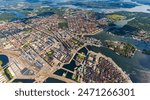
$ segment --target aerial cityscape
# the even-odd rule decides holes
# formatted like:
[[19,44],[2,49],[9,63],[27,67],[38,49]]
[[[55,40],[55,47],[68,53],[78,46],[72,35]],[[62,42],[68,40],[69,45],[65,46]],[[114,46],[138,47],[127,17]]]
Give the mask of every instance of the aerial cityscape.
[[150,81],[150,0],[0,0],[1,3],[0,8],[0,83],[149,83]]

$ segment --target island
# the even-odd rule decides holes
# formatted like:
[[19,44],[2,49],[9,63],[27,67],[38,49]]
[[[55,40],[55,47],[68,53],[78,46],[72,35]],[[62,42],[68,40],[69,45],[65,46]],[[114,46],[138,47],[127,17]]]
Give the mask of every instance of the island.
[[105,43],[106,46],[115,52],[120,55],[122,55],[126,57],[130,57],[129,58],[133,57],[136,51],[136,49],[133,45],[123,42],[116,41],[106,40]]

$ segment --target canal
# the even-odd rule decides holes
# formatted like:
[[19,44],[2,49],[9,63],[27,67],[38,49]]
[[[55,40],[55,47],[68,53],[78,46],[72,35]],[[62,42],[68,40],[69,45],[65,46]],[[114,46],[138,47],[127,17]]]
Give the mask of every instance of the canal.
[[8,80],[11,80],[12,78],[12,77],[7,68],[8,68],[7,65],[9,62],[9,60],[7,56],[2,54],[0,56],[0,64],[4,70],[4,73]]
[[16,79],[12,82],[15,83],[32,83],[36,80],[28,79]]
[[66,82],[56,79],[52,78],[48,78],[44,83],[64,83]]
[[8,64],[9,62],[9,60],[7,56],[2,54],[0,54],[0,59],[1,65],[2,67]]

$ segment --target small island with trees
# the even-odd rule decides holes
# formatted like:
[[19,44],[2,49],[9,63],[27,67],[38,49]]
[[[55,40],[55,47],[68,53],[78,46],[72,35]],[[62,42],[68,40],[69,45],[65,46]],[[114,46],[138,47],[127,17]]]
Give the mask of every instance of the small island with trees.
[[136,49],[133,45],[123,42],[115,41],[106,40],[105,43],[106,47],[107,47],[115,52],[116,52],[116,54],[122,55],[126,57],[129,57],[130,58],[134,56]]

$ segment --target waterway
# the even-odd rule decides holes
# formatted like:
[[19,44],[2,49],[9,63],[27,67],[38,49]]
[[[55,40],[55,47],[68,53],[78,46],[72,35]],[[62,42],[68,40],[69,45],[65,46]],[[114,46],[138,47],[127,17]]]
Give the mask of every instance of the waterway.
[[[77,54],[76,54],[73,59],[70,63],[63,66],[63,68],[64,68],[73,72],[74,72],[74,71],[76,67],[80,67],[81,66],[77,66],[75,59],[76,59]],[[64,73],[66,73],[66,76],[65,77],[72,80],[73,73],[67,72],[67,71],[63,69],[58,69],[60,70],[57,70],[54,74],[61,76],[63,76]],[[88,52],[87,48],[84,47],[82,48],[77,52],[82,53],[84,53],[86,56]]]
[[0,54],[0,60],[2,63],[2,67],[6,65],[8,62],[9,64],[9,60],[7,56],[5,55]]
[[65,68],[69,70],[74,71],[74,68],[77,67],[76,63],[73,59],[70,64],[67,64],[63,66]]
[[8,74],[6,70],[7,70],[6,66],[9,62],[9,60],[7,56],[5,55],[0,55],[0,60],[2,64],[3,65],[1,65],[4,70],[4,72],[6,76],[8,79],[9,80],[11,80],[11,76]]
[[67,72],[67,71],[62,69],[58,69],[60,70],[57,70],[54,74],[61,76],[64,75],[62,74]]
[[16,79],[12,82],[15,83],[32,83],[36,80],[28,79]]
[[0,10],[0,13],[11,13],[15,14],[17,18],[26,18],[26,15],[22,13],[15,10]]
[[136,18],[130,18],[132,19],[128,19],[117,21],[114,23],[116,26],[116,28],[121,28],[124,27],[127,23],[128,25],[128,21],[129,22],[135,19]]
[[64,83],[66,82],[56,79],[52,78],[48,78],[44,83]]
[[[15,83],[34,83],[35,81],[36,80],[28,79],[16,79],[12,82]],[[47,78],[49,79],[46,79],[44,83],[65,83],[65,82],[57,79],[51,78]]]
[[[125,71],[130,75],[132,81],[135,82],[150,82],[150,56],[148,55],[144,55],[146,54],[141,53],[141,51],[137,51],[134,56],[133,58],[127,58],[116,54],[116,53],[109,49],[104,47],[98,48],[90,46],[87,47],[89,48],[87,49],[92,50],[96,52],[100,52],[105,55],[111,58]],[[97,34],[93,36],[91,36],[102,41],[103,43],[106,40],[110,40],[126,42],[131,44],[135,46],[136,46],[137,49],[142,50],[145,48],[145,49],[149,49],[150,51],[150,43],[146,43],[142,41],[138,41],[133,39],[129,37],[116,36],[111,34],[105,33],[107,32],[104,32]],[[145,76],[145,78],[142,77]]]
[[[58,70],[53,74],[55,74],[59,76],[63,76],[64,73],[66,73],[66,78],[71,79],[72,79],[73,74],[69,72],[65,71],[67,70],[60,69]],[[65,68],[69,70],[73,69],[74,71],[74,67],[72,66],[68,66],[68,68]],[[72,63],[68,64],[71,65],[71,64]]]
[[[68,64],[64,65],[63,68],[70,70],[74,72],[74,69],[77,67],[81,67],[79,66],[78,66],[76,61],[75,61],[77,54],[76,54],[73,59],[75,60],[73,60]],[[79,53],[84,53],[86,56],[88,52],[87,48],[84,47],[77,52]]]

